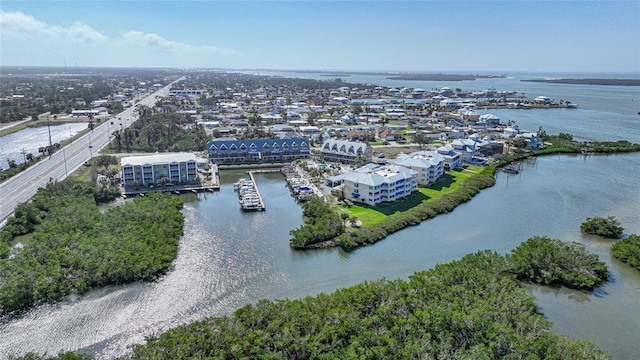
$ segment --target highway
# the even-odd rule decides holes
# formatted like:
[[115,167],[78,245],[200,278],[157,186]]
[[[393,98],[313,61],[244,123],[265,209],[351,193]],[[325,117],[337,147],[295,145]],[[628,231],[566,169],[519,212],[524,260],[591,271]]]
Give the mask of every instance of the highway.
[[[91,158],[98,155],[99,151],[109,143],[109,137],[114,131],[130,126],[138,117],[134,105],[108,120],[95,126],[93,130],[66,146],[53,153],[51,157],[42,160],[0,184],[0,227],[4,226],[8,217],[13,214],[15,207],[20,203],[27,201],[37,192],[38,188],[44,186],[51,181],[61,181]],[[136,105],[153,106],[159,98],[168,95],[170,89],[173,84],[184,79],[180,78],[137,102]]]

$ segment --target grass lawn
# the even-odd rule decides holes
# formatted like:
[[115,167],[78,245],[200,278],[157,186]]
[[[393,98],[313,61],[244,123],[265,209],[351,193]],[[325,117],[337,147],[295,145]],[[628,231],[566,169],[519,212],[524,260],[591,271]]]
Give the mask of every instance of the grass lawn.
[[382,221],[388,216],[405,211],[423,202],[432,201],[441,197],[446,194],[453,192],[459,189],[460,183],[474,174],[479,172],[484,168],[481,166],[468,165],[466,169],[447,172],[440,181],[428,187],[419,187],[417,192],[404,200],[391,203],[385,203],[372,207],[360,204],[351,206],[343,205],[338,206],[342,211],[346,211],[351,216],[355,216],[362,221],[363,226],[372,226]]

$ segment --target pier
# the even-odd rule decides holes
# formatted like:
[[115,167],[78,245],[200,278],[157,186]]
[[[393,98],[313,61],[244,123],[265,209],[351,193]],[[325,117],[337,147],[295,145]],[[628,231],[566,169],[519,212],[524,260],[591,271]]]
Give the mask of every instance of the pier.
[[248,172],[250,179],[241,179],[233,185],[238,192],[240,205],[243,210],[246,211],[260,210],[262,211],[266,210],[266,207],[260,193],[258,188],[252,171]]
[[202,170],[207,176],[200,180],[200,182],[191,184],[187,183],[179,184],[173,184],[169,183],[162,185],[141,185],[137,187],[133,186],[122,187],[121,192],[123,197],[134,195],[142,195],[152,192],[172,192],[178,194],[185,192],[196,192],[210,191],[212,192],[220,189],[219,171],[216,164],[213,163],[209,171]]

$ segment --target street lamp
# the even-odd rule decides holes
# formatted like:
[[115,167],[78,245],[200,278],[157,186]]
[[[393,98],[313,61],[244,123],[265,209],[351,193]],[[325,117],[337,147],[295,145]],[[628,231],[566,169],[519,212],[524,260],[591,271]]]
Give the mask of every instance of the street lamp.
[[89,132],[89,145],[88,147],[90,151],[90,162],[92,162],[93,155],[92,154],[92,149],[93,147],[91,139],[91,135]]
[[63,154],[65,169],[65,178],[69,177],[68,176],[67,164],[66,159],[66,155],[65,148],[63,148]]
[[49,144],[49,148],[48,150],[49,154],[49,158],[51,158],[52,154],[52,140],[50,126],[50,119],[48,114],[47,117],[48,130]]

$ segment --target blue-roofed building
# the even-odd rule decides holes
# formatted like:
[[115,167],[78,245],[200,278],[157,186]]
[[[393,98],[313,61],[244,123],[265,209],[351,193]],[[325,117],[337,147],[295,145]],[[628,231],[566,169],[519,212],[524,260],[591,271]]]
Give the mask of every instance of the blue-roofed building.
[[310,157],[310,151],[309,140],[305,138],[300,137],[298,138],[262,139],[249,139],[245,140],[229,139],[215,139],[207,143],[208,154],[211,161],[221,165],[230,164],[240,164],[289,162]]

